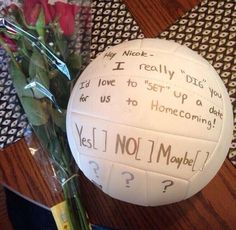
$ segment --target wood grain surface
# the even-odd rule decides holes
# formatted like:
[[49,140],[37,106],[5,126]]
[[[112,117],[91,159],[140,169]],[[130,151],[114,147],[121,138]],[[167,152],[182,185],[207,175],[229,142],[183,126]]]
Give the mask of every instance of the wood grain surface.
[[[91,221],[93,223],[122,230],[145,229],[223,229],[236,229],[236,170],[227,159],[213,180],[200,192],[191,198],[187,200],[171,205],[156,207],[143,207],[126,203],[113,199],[106,195],[97,188],[83,176],[80,177],[82,198]],[[51,207],[63,199],[60,192],[55,192],[51,182],[45,179],[42,167],[35,162],[32,151],[29,151],[25,139],[22,140],[0,151],[1,182],[29,199],[48,207]],[[142,29],[146,37],[155,37],[184,13],[199,2],[198,0],[150,0],[146,1],[140,0],[124,0],[131,13]],[[36,141],[32,139],[36,150],[38,145]]]
[[[17,192],[27,199],[31,200],[38,203],[43,206],[47,207],[51,207],[56,204],[63,200],[63,197],[60,188],[56,182],[46,178],[53,178],[53,173],[50,169],[48,159],[37,141],[34,136],[26,138],[28,142],[30,138],[30,150],[25,139],[23,139],[5,148],[0,150],[0,170],[1,168],[0,182],[5,185],[12,190]],[[32,154],[36,154],[41,156],[32,156]],[[40,161],[36,159],[40,157]]]
[[9,220],[6,206],[5,197],[4,191],[2,186],[0,184],[0,229],[7,230],[13,230],[12,226]]
[[123,0],[129,10],[144,33],[146,37],[157,37],[158,34],[163,31],[172,24],[185,13],[190,9],[198,4],[199,4],[200,0],[149,0],[145,1],[141,0]]

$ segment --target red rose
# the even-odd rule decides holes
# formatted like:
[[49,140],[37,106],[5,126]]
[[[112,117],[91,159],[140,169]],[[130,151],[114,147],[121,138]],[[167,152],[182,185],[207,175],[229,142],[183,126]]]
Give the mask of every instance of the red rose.
[[59,19],[59,23],[62,30],[65,35],[68,36],[72,35],[74,33],[75,23],[75,18],[77,11],[78,13],[79,8],[78,6],[61,2],[56,2],[54,6],[55,8],[55,13],[54,18],[55,18]]
[[47,24],[53,20],[54,8],[54,6],[49,4],[47,0],[24,0],[23,9],[24,15],[27,23],[34,26],[38,18],[41,8],[42,7],[44,11],[45,19],[45,23]]
[[25,0],[24,3],[23,7],[23,11],[25,16],[26,22],[31,25],[35,25],[36,22],[38,18],[41,8],[42,7],[44,11],[45,19],[45,23],[47,24],[55,19],[59,21],[60,27],[63,32],[66,36],[69,36],[73,34],[75,26],[75,18],[76,14],[78,11],[79,7],[75,5],[62,2],[56,2],[54,5],[48,4],[48,0]]
[[3,33],[0,33],[0,39],[6,43],[9,48],[12,52],[16,52],[18,48],[17,49],[17,45],[16,42]]

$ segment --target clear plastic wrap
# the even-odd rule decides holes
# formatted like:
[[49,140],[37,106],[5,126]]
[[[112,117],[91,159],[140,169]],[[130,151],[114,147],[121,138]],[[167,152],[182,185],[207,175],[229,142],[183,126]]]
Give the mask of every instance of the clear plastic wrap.
[[62,188],[68,209],[70,229],[89,229],[90,225],[84,209],[81,204],[77,174],[77,169],[69,148],[66,135],[65,118],[67,105],[71,91],[75,82],[79,76],[82,70],[90,60],[90,55],[89,51],[90,45],[91,29],[90,0],[61,1],[35,0],[24,0],[15,2],[5,1],[0,5],[1,12],[0,17],[0,43],[11,57],[10,72],[12,80],[23,108],[27,116],[29,123],[38,139],[42,147],[48,154],[46,161],[44,156],[37,155],[37,148],[32,145],[30,136],[32,132],[27,129],[26,135],[26,139],[29,149],[37,162],[42,166],[44,175],[47,179],[52,187],[52,191],[56,192]]

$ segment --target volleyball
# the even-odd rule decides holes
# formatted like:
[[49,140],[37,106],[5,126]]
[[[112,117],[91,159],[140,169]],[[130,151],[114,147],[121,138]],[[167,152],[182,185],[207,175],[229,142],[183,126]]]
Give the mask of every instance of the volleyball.
[[231,143],[233,128],[233,116],[231,104],[226,88],[216,71],[203,57],[185,46],[172,41],[157,39],[136,39],[109,48],[98,56],[87,66],[74,86],[67,109],[67,134],[70,147],[77,164],[86,177],[105,193],[114,198],[131,203],[144,206],[155,206],[173,203],[189,198],[206,186],[219,170],[225,159]]

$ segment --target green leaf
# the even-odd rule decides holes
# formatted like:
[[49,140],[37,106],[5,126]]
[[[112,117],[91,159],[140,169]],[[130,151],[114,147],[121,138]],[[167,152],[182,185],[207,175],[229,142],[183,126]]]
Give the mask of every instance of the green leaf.
[[44,12],[42,6],[40,12],[40,13],[36,22],[36,30],[38,34],[42,40],[40,40],[44,42],[45,40],[45,17]]
[[[29,73],[31,77],[35,77],[33,76],[38,72],[47,72],[47,65],[44,58],[40,52],[39,54],[39,51],[35,49],[34,49],[30,60]],[[42,82],[39,83],[45,82],[43,81],[46,80],[45,83],[48,81],[49,80],[47,80],[43,78],[42,77]]]
[[36,99],[29,97],[22,97],[21,100],[22,105],[26,114],[28,119],[32,125],[37,126],[43,125],[46,124],[49,118],[49,114],[45,108],[46,102]]
[[67,41],[64,35],[63,37],[62,34],[59,24],[59,22],[55,21],[52,25],[51,23],[51,28],[53,32],[54,38],[53,40],[55,41],[57,48],[64,60],[65,60],[68,54],[68,46]]
[[78,75],[81,69],[82,60],[80,55],[75,54],[71,54],[67,59],[68,69],[69,67],[71,74],[72,72],[72,78],[74,75],[74,77]]
[[48,145],[49,147],[51,140],[50,138],[51,134],[52,133],[48,132],[48,129],[53,128],[50,125],[50,121],[45,124],[38,126],[33,126],[34,131],[43,147],[47,150],[49,150],[49,149]]
[[50,91],[54,96],[58,104],[61,109],[66,109],[67,107],[70,94],[69,84],[67,83],[70,81],[63,76],[59,74],[58,75],[58,76],[51,79],[50,84]]
[[18,66],[13,62],[11,62],[10,66],[10,70],[11,78],[13,82],[14,86],[16,89],[17,93],[19,97],[27,96],[29,97],[33,97],[33,94],[31,90],[25,90],[24,87],[29,83],[27,83],[25,75],[24,75],[19,66]]
[[[43,56],[35,49],[34,50],[30,60],[29,67],[29,74],[31,81],[35,81],[41,84],[46,88],[49,90],[49,75],[47,69],[47,65]],[[44,96],[41,92],[37,90],[33,90],[34,94],[36,98],[43,98]]]
[[52,108],[51,113],[52,118],[56,125],[62,129],[62,131],[66,132],[66,110],[63,110],[62,113],[61,113],[54,109],[53,110]]
[[29,47],[28,42],[26,42],[24,37],[20,36],[18,40],[17,39],[17,44],[19,48],[20,46],[19,53],[25,58],[31,59],[30,58],[32,50],[32,46],[30,46]]

